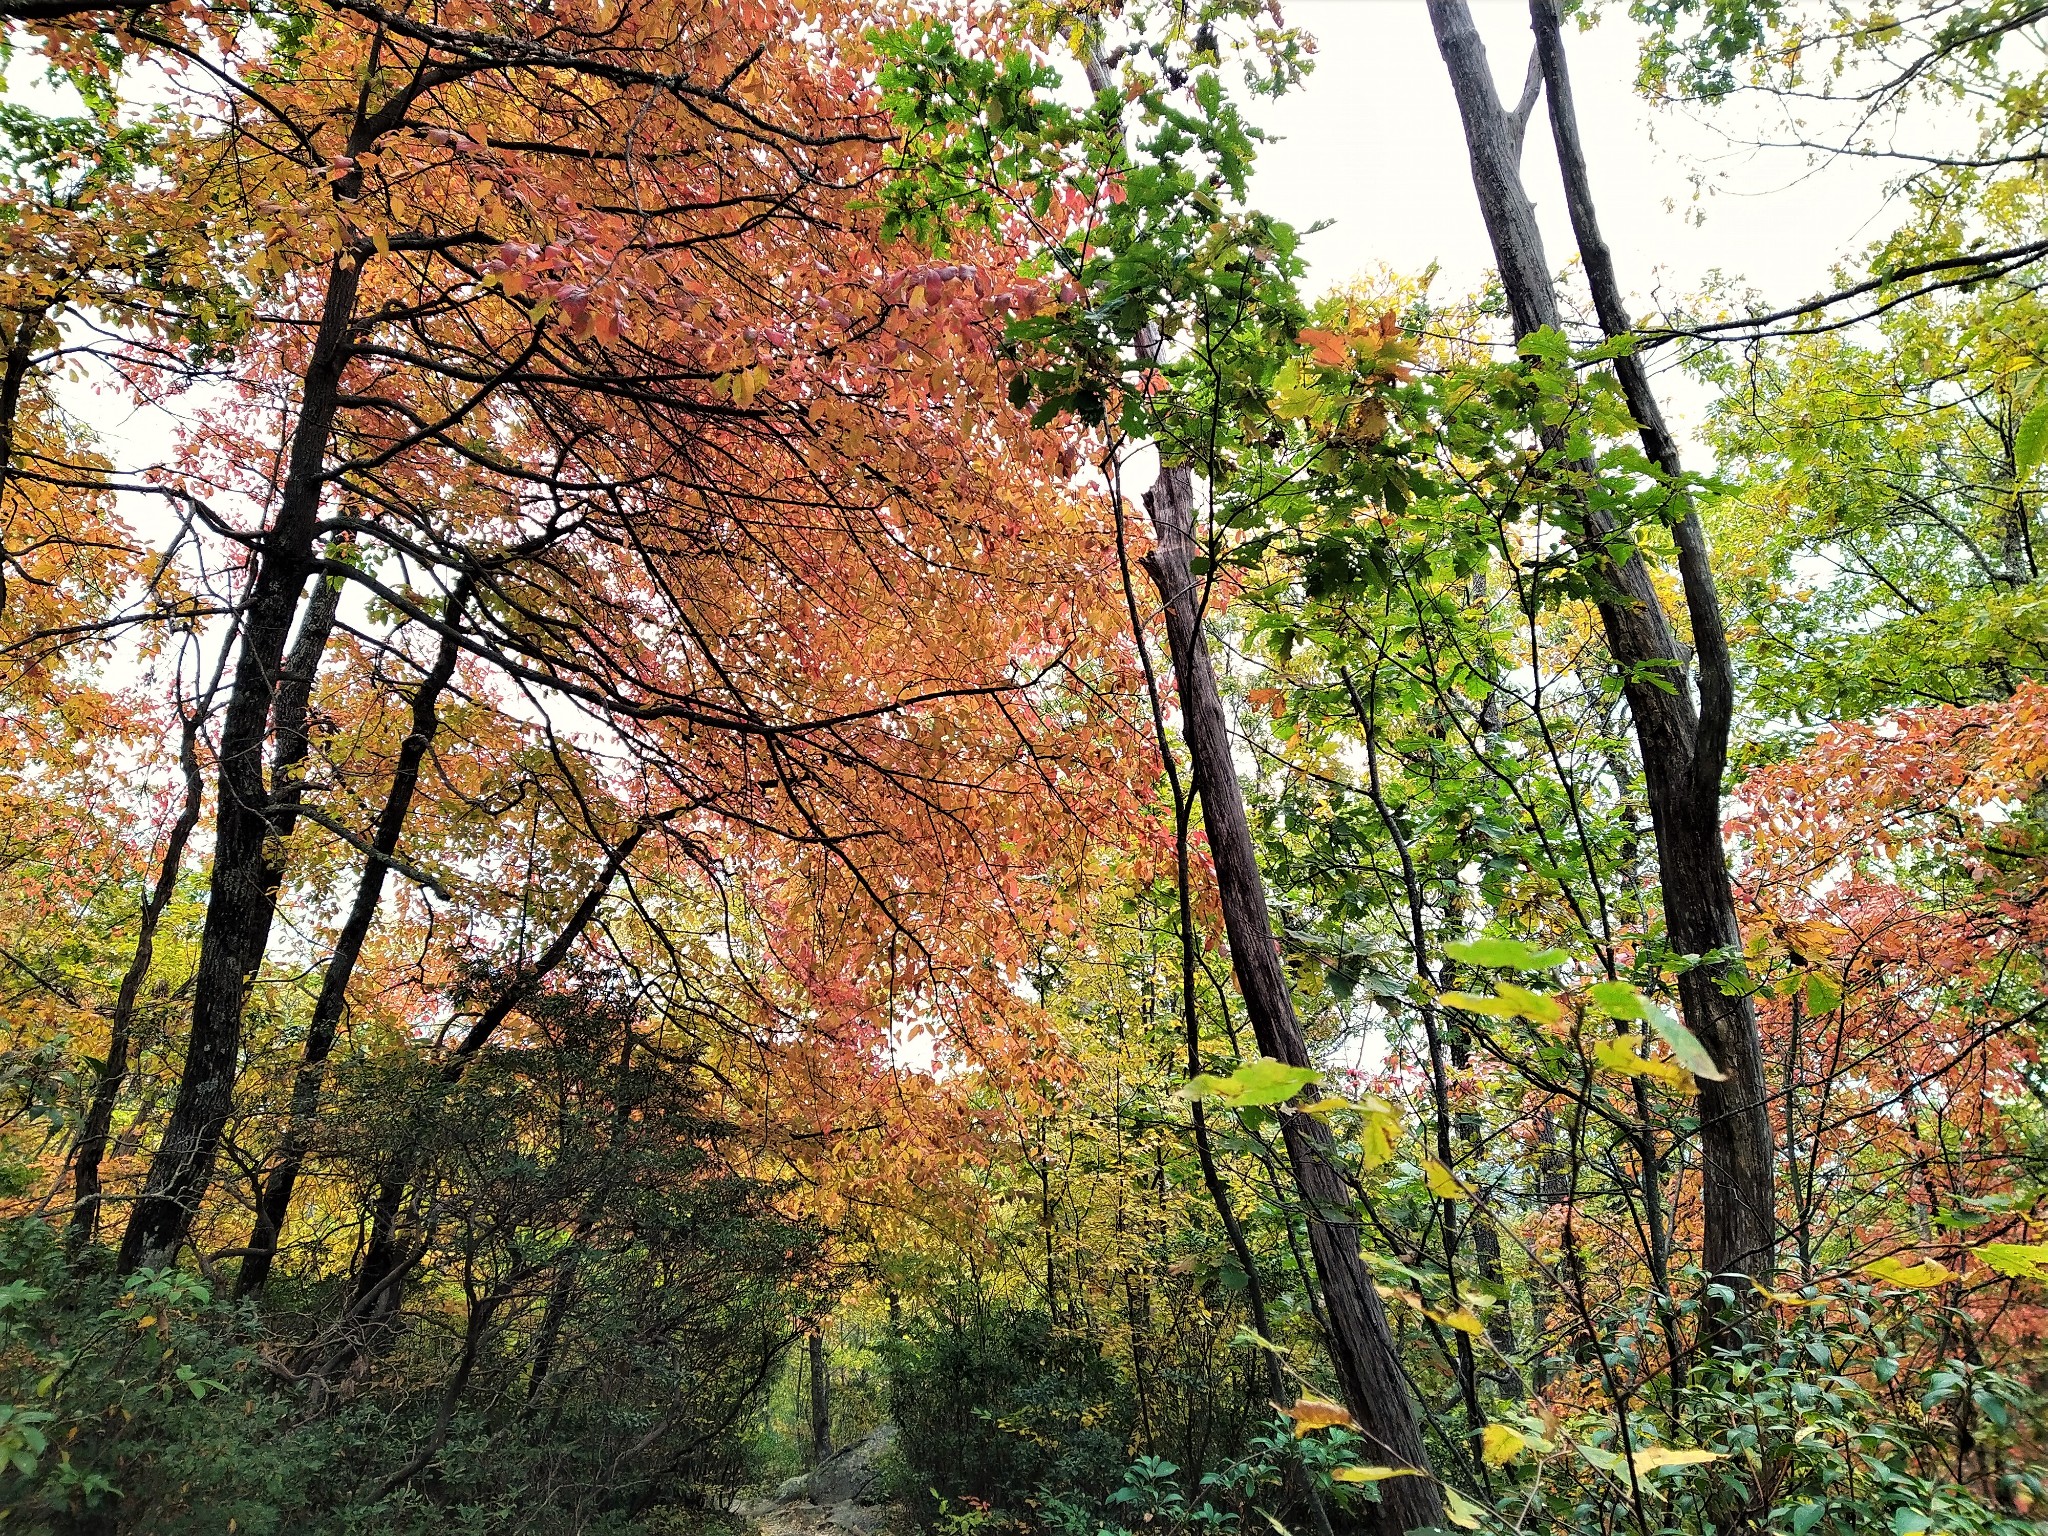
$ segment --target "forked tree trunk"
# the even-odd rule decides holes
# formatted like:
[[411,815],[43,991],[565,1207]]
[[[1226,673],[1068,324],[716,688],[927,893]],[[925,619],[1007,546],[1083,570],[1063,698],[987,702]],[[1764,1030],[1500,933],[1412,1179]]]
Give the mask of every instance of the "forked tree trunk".
[[123,1273],[170,1264],[183,1243],[207,1189],[232,1104],[247,993],[266,951],[275,902],[268,854],[276,829],[263,758],[285,649],[313,560],[328,441],[340,403],[340,385],[360,277],[360,261],[347,255],[334,261],[305,381],[278,513],[258,552],[243,624],[241,646],[219,740],[214,858],[194,992],[191,1028],[176,1102],[124,1235],[118,1266]]
[[[1142,562],[1161,595],[1191,765],[1214,865],[1234,971],[1259,1048],[1266,1056],[1297,1066],[1313,1065],[1295,1015],[1236,774],[1220,693],[1202,629],[1193,568],[1194,489],[1186,467],[1167,467],[1145,499],[1157,546]],[[1311,1116],[1283,1109],[1278,1116],[1292,1173],[1302,1199],[1317,1276],[1324,1294],[1330,1350],[1343,1398],[1368,1443],[1364,1458],[1376,1464],[1415,1468],[1424,1474],[1379,1483],[1380,1500],[1363,1513],[1364,1528],[1388,1536],[1444,1523],[1442,1498],[1432,1476],[1419,1422],[1393,1337],[1362,1253],[1352,1194],[1336,1163],[1328,1129]]]
[[[1703,532],[1690,506],[1673,523],[1689,618],[1699,654],[1696,680],[1638,553],[1616,562],[1606,551],[1613,524],[1601,511],[1585,507],[1582,546],[1607,589],[1599,605],[1610,651],[1620,667],[1643,765],[1657,847],[1663,909],[1671,942],[1681,954],[1724,956],[1684,972],[1677,988],[1686,1023],[1710,1051],[1727,1080],[1702,1081],[1699,1108],[1705,1222],[1704,1265],[1748,1302],[1751,1279],[1768,1279],[1774,1269],[1776,1233],[1772,1196],[1772,1140],[1760,1042],[1752,1004],[1736,984],[1729,956],[1739,951],[1740,933],[1721,835],[1720,794],[1732,708],[1732,673]],[[1519,336],[1560,324],[1557,298],[1520,166],[1521,128],[1503,107],[1466,0],[1427,0],[1430,17],[1457,99],[1481,209]],[[1575,232],[1604,329],[1617,336],[1630,330],[1608,251],[1595,218],[1553,0],[1531,0],[1537,51]],[[1649,455],[1670,475],[1682,468],[1638,358],[1622,358],[1617,370]]]
[[[435,660],[414,692],[409,732],[400,746],[386,798],[350,911],[337,937],[310,1019],[289,1106],[287,1126],[273,1166],[263,1183],[246,1255],[237,1278],[237,1296],[257,1293],[267,1281],[311,1138],[327,1062],[345,1010],[349,984],[378,909],[423,765],[438,728],[439,698],[454,676],[460,647],[452,631],[444,636]],[[468,597],[468,585],[458,584],[443,618],[453,628]]]

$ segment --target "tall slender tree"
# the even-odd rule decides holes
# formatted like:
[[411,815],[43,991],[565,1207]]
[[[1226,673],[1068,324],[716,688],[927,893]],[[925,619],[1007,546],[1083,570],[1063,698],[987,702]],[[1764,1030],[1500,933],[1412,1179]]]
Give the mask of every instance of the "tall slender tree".
[[[1693,644],[1690,653],[1675,633],[1643,558],[1603,510],[1585,501],[1576,542],[1597,579],[1602,627],[1623,683],[1642,763],[1657,846],[1662,903],[1671,945],[1685,965],[1677,986],[1686,1023],[1710,1050],[1723,1078],[1703,1081],[1700,1104],[1701,1181],[1705,1207],[1704,1266],[1748,1304],[1752,1281],[1770,1279],[1777,1241],[1768,1086],[1756,1020],[1739,961],[1741,938],[1722,835],[1721,789],[1733,709],[1733,673],[1703,531],[1680,478],[1683,469],[1638,357],[1624,354],[1617,367],[1649,457],[1672,480],[1670,509]],[[1429,14],[1457,99],[1475,186],[1518,338],[1561,327],[1561,310],[1521,168],[1523,125],[1502,103],[1466,0],[1429,0]],[[1593,208],[1555,7],[1549,0],[1532,0],[1536,51],[1574,228],[1603,326],[1612,337],[1632,331]],[[1547,443],[1554,474],[1581,474],[1555,441]]]

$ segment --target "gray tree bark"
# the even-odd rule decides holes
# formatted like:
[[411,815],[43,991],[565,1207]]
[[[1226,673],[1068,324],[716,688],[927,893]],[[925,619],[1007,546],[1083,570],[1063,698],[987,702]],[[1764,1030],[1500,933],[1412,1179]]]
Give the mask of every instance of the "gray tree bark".
[[[1270,910],[1234,766],[1227,723],[1202,626],[1191,562],[1194,551],[1194,489],[1186,467],[1166,467],[1145,499],[1157,547],[1142,561],[1162,600],[1194,782],[1214,865],[1235,977],[1260,1051],[1291,1066],[1312,1066],[1271,927]],[[1303,1203],[1317,1277],[1323,1291],[1332,1360],[1344,1399],[1377,1464],[1413,1468],[1424,1475],[1380,1482],[1380,1502],[1366,1507],[1362,1524],[1378,1536],[1443,1524],[1443,1502],[1432,1475],[1418,1417],[1387,1319],[1362,1254],[1352,1194],[1334,1160],[1329,1131],[1311,1116],[1283,1109],[1278,1113],[1286,1154]]]
[[[1703,530],[1689,504],[1673,526],[1698,667],[1694,675],[1638,553],[1617,562],[1606,550],[1614,524],[1587,507],[1582,545],[1609,589],[1599,605],[1610,651],[1621,670],[1645,774],[1667,927],[1675,949],[1690,956],[1739,951],[1740,933],[1722,839],[1720,801],[1733,699],[1732,669]],[[1678,979],[1684,1018],[1726,1075],[1725,1082],[1702,1081],[1700,1101],[1705,1268],[1748,1301],[1751,1279],[1768,1279],[1775,1266],[1776,1228],[1772,1194],[1772,1140],[1761,1046],[1752,1005],[1726,960],[1697,964]],[[1556,295],[1520,167],[1521,130],[1501,104],[1466,0],[1428,0],[1429,13],[1459,106],[1478,198],[1519,337],[1560,323]],[[1555,0],[1531,0],[1536,49],[1573,226],[1603,328],[1612,337],[1630,333],[1610,253],[1599,230],[1576,119]],[[1682,474],[1682,465],[1639,357],[1620,358],[1616,369],[1648,454],[1668,475]]]

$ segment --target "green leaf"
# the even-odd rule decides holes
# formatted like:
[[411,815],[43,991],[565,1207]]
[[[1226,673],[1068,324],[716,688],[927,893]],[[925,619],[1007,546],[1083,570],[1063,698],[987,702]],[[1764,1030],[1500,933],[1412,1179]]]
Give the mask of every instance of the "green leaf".
[[2048,401],[2030,409],[2014,432],[2014,464],[2016,475],[2022,477],[2029,475],[2048,457]]
[[1571,354],[1570,345],[1566,337],[1554,328],[1546,326],[1522,338],[1518,347],[1520,354],[1559,364],[1569,363]]
[[1539,950],[1517,940],[1488,937],[1452,942],[1445,946],[1446,954],[1459,962],[1476,967],[1529,970],[1550,970],[1565,964],[1570,958],[1565,951],[1553,948]]
[[1445,1518],[1458,1527],[1469,1530],[1479,1530],[1487,1510],[1447,1484],[1442,1489],[1445,1506]]
[[2048,1244],[2016,1244],[1993,1243],[1982,1245],[1970,1251],[1978,1260],[2008,1278],[2040,1279],[2048,1269]]
[[1524,1018],[1540,1024],[1554,1024],[1562,1019],[1562,1010],[1555,998],[1509,983],[1497,983],[1495,995],[1487,996],[1453,991],[1440,994],[1437,1000],[1443,1006],[1503,1019]]
[[1214,1099],[1237,1107],[1254,1107],[1283,1103],[1320,1078],[1320,1073],[1311,1068],[1294,1067],[1267,1057],[1242,1065],[1226,1078],[1205,1074],[1190,1079],[1183,1091],[1190,1100]]
[[1805,999],[1807,1011],[1811,1014],[1818,1015],[1830,1012],[1841,1002],[1841,988],[1829,978],[1819,973],[1808,973],[1804,980]]
[[1263,1058],[1240,1067],[1229,1080],[1236,1085],[1235,1102],[1245,1105],[1267,1105],[1281,1103],[1292,1098],[1305,1087],[1316,1082],[1321,1075],[1312,1068],[1290,1066],[1272,1059]]
[[1680,1064],[1697,1077],[1715,1081],[1726,1081],[1726,1075],[1698,1039],[1675,1015],[1631,984],[1623,982],[1596,983],[1589,991],[1590,1006],[1597,1012],[1613,1018],[1639,1021],[1647,1024],[1663,1038]]

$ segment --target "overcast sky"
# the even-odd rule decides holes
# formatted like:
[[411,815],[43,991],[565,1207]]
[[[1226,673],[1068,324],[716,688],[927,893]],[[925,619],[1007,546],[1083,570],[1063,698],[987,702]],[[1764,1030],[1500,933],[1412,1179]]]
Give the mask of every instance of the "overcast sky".
[[[1264,149],[1253,191],[1255,204],[1301,227],[1327,221],[1332,226],[1307,242],[1311,287],[1322,288],[1383,264],[1406,274],[1440,264],[1439,293],[1467,292],[1492,264],[1473,194],[1451,91],[1420,0],[1284,0],[1287,16],[1318,39],[1317,66],[1303,87],[1279,102],[1255,102],[1253,116],[1278,140]],[[1735,139],[1758,136],[1757,123],[1737,108],[1694,116],[1650,107],[1632,91],[1637,35],[1625,18],[1612,12],[1594,31],[1568,37],[1583,133],[1605,232],[1639,311],[1653,307],[1657,296],[1693,293],[1717,270],[1755,285],[1775,306],[1829,286],[1829,268],[1885,229],[1882,170],[1867,161],[1812,170],[1798,152],[1749,150]],[[1505,97],[1518,96],[1530,49],[1526,0],[1475,0],[1474,10]],[[1553,266],[1561,266],[1572,248],[1541,111],[1528,133],[1527,168]],[[114,420],[104,401],[86,410],[132,454],[167,447],[163,420]],[[8,90],[39,97],[33,62],[23,53],[9,71]],[[1697,407],[1697,392],[1672,379],[1667,406],[1686,422]]]
[[[1867,162],[1811,168],[1800,152],[1753,150],[1734,140],[1759,138],[1764,125],[1740,106],[1693,115],[1650,107],[1632,90],[1638,34],[1625,18],[1612,13],[1591,33],[1568,33],[1574,89],[1603,228],[1639,313],[1658,296],[1692,293],[1716,270],[1748,281],[1778,305],[1827,288],[1831,265],[1888,229],[1881,169]],[[1302,89],[1278,103],[1260,103],[1254,117],[1281,141],[1264,149],[1253,194],[1256,205],[1299,226],[1332,222],[1307,245],[1313,287],[1324,287],[1383,264],[1409,274],[1440,262],[1439,293],[1466,292],[1493,263],[1473,193],[1455,105],[1422,0],[1285,0],[1287,18],[1318,38],[1317,66]],[[1531,45],[1526,0],[1477,0],[1473,8],[1506,100],[1519,96]],[[1553,268],[1562,265],[1573,249],[1541,108],[1527,135],[1526,167]]]

